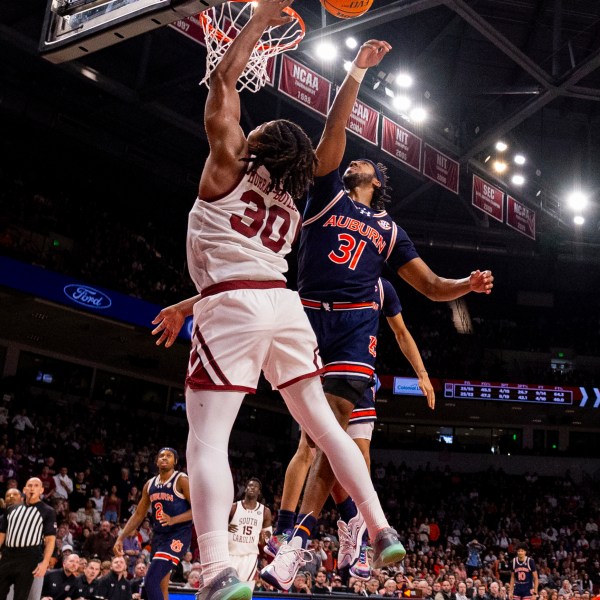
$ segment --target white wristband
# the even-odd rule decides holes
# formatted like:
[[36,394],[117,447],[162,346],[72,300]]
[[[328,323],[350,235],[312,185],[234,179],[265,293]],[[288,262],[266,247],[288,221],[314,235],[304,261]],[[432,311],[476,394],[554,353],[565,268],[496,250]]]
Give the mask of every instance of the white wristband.
[[363,68],[357,67],[353,62],[347,74],[354,79],[360,84],[364,78],[367,68]]

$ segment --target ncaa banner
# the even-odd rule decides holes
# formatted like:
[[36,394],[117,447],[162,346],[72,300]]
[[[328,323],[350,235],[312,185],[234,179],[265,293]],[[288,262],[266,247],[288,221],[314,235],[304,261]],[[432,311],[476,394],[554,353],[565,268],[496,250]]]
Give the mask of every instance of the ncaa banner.
[[507,197],[507,213],[506,224],[510,227],[518,231],[522,234],[534,240],[536,239],[536,230],[535,226],[536,220],[536,212],[533,210],[525,206],[509,195]]
[[428,178],[439,184],[454,193],[458,195],[459,191],[459,174],[460,170],[459,163],[431,146],[425,143],[423,157],[423,174]]
[[329,107],[329,101],[331,89],[331,82],[315,72],[287,56],[283,54],[279,82],[278,90],[307,107],[319,113],[326,117]]
[[384,116],[382,130],[382,142],[381,146],[382,150],[406,165],[420,172],[421,168],[421,159],[422,139],[412,133]]
[[504,192],[488,183],[477,175],[473,175],[472,198],[472,205],[497,220],[503,223],[504,211]]
[[346,126],[346,129],[350,131],[366,141],[374,145],[378,145],[378,134],[380,113],[376,110],[359,100],[356,100]]
[[193,41],[205,47],[206,47],[204,33],[199,21],[198,16],[191,16],[177,21],[169,25],[169,26]]

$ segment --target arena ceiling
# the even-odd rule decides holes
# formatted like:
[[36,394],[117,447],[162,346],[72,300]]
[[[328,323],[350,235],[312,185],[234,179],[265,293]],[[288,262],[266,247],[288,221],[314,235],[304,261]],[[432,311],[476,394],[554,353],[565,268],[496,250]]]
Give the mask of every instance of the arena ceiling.
[[[361,98],[394,120],[397,116],[384,92],[387,77],[402,68],[411,71],[416,81],[411,93],[428,108],[430,119],[423,127],[409,125],[427,141],[461,161],[461,196],[455,195],[390,159],[372,146],[350,135],[348,154],[365,154],[390,164],[394,197],[391,212],[420,246],[523,257],[563,254],[572,260],[597,265],[600,260],[600,173],[600,3],[590,0],[376,0],[371,10],[358,19],[338,20],[323,12],[317,0],[297,0],[294,6],[307,23],[307,36],[293,56],[337,84],[342,80],[341,58],[351,58],[354,52],[345,49],[344,40],[349,34],[361,41],[372,38],[390,40],[394,48],[377,69],[372,69],[361,90]],[[171,27],[164,27],[67,63],[53,65],[38,55],[46,0],[21,0],[0,6],[1,89],[0,113],[5,129],[15,138],[32,127],[47,148],[76,139],[127,164],[141,166],[150,178],[162,179],[176,192],[192,194],[207,148],[201,125],[205,90],[197,84],[204,71],[205,50]],[[537,242],[533,242],[471,207],[471,173],[480,173],[537,211]],[[242,125],[248,130],[264,120],[281,116],[299,121],[316,141],[322,128],[323,119],[269,88],[256,95],[244,93]],[[527,156],[526,185],[518,189],[492,175],[485,161],[499,137]],[[591,198],[584,227],[576,230],[564,201],[568,191],[579,184]],[[315,42],[324,39],[337,43],[342,55],[335,65],[322,63],[314,53]],[[70,156],[66,168],[84,169],[90,157]],[[62,151],[46,156],[65,170]],[[373,90],[378,79],[385,83]]]

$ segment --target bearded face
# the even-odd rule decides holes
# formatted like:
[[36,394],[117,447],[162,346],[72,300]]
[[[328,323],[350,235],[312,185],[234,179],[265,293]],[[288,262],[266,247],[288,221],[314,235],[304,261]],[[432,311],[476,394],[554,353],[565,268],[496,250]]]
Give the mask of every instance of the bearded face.
[[364,184],[371,183],[374,178],[372,174],[367,173],[353,172],[345,172],[342,179],[345,189],[350,190],[354,189]]

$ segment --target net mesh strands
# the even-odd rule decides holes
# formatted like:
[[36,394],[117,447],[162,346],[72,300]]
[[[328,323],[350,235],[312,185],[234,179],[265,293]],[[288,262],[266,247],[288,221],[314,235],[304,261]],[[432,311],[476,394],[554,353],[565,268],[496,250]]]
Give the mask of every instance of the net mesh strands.
[[[210,76],[235,38],[252,16],[254,9],[253,3],[237,0],[233,0],[207,10],[198,15],[204,34],[207,49],[206,72],[200,83],[209,86]],[[305,28],[302,18],[292,9],[288,7],[283,11],[292,17],[291,22],[279,26],[267,28],[253,49],[247,64],[236,86],[239,91],[246,89],[252,92],[258,92],[270,79],[267,68],[269,59],[281,53],[295,48],[304,36]]]

